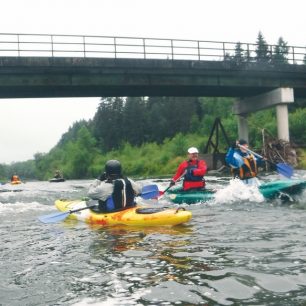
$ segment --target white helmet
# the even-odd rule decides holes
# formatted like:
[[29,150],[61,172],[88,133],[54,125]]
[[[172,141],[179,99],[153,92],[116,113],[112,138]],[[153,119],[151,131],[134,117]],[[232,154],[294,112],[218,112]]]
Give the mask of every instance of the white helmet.
[[199,153],[198,149],[195,147],[191,147],[188,149],[188,153],[190,154],[195,153]]

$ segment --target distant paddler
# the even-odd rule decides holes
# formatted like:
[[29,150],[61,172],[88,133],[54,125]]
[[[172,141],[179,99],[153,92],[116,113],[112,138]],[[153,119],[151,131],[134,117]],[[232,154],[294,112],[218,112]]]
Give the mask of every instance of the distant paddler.
[[13,174],[15,175],[12,175],[11,180],[11,184],[15,185],[16,184],[21,184],[22,183],[18,175],[17,174]]
[[58,179],[62,179],[63,177],[63,175],[60,170],[56,170],[54,174],[54,178]]

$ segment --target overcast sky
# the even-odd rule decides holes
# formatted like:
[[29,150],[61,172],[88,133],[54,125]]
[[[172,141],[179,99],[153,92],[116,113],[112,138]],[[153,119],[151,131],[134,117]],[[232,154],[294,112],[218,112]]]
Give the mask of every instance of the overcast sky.
[[[306,46],[306,23],[305,12],[306,2],[301,0],[152,0],[12,0],[1,2],[0,21],[0,28],[2,33],[48,34],[62,34],[141,37],[188,39],[241,42],[255,43],[260,30],[263,34],[268,44],[276,44],[279,37],[283,38],[289,45]],[[32,159],[35,152],[47,153],[75,121],[92,118],[101,99],[97,98],[57,99],[36,99],[0,100],[0,163],[7,163]]]

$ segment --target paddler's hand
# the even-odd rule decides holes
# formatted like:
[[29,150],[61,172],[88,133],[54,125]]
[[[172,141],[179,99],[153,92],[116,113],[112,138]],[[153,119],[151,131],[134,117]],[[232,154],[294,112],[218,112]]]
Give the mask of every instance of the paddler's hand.
[[171,180],[169,186],[170,187],[174,186],[175,185],[175,181],[173,180]]

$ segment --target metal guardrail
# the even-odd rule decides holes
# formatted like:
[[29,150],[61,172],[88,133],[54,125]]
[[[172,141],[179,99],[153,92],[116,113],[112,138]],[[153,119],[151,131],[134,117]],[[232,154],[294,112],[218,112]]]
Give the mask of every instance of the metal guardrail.
[[[224,61],[228,60],[233,61],[254,62],[258,61],[257,49],[259,45],[250,43],[239,43],[240,51],[237,56],[237,43],[231,42],[206,41],[190,40],[125,37],[93,36],[71,35],[24,34],[16,34],[0,33],[0,56],[15,56],[19,57],[28,56],[53,57],[74,57],[115,58],[159,59],[180,60],[217,61]],[[306,64],[306,51],[305,47],[291,46],[287,46],[287,52],[282,55],[281,62],[285,57],[285,62],[291,64]],[[271,59],[275,53],[276,45],[267,45],[268,55]]]

